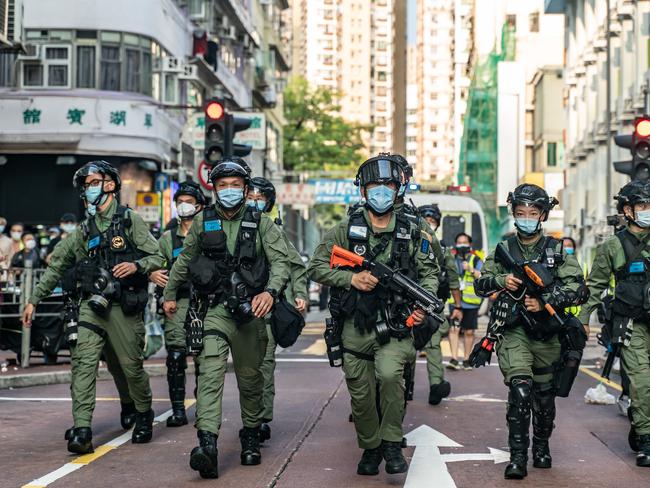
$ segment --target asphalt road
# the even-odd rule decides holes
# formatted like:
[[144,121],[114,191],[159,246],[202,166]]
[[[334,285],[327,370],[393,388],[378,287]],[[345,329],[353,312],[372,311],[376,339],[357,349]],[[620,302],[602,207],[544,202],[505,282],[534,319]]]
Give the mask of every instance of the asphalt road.
[[[586,405],[583,399],[584,392],[597,381],[583,372],[579,374],[570,399],[557,399],[558,415],[551,445],[554,463],[552,470],[529,469],[529,476],[524,482],[503,481],[506,453],[505,398],[507,393],[497,366],[468,372],[455,370],[446,374],[452,385],[452,396],[435,408],[426,403],[428,389],[425,364],[418,364],[415,400],[409,404],[404,424],[413,445],[404,451],[411,461],[410,474],[363,477],[354,474],[360,454],[352,425],[348,423],[349,398],[340,369],[330,368],[325,359],[321,324],[310,324],[295,347],[280,352],[276,373],[277,393],[272,438],[264,447],[262,465],[248,468],[239,464],[239,444],[237,434],[241,425],[234,374],[227,374],[224,402],[224,421],[219,441],[220,479],[203,481],[189,466],[189,453],[196,444],[196,433],[192,425],[173,429],[158,423],[151,444],[132,445],[119,426],[119,404],[112,381],[100,381],[93,427],[95,454],[80,458],[67,453],[63,433],[71,424],[69,385],[52,385],[0,391],[0,445],[1,487],[40,486],[127,487],[194,486],[324,488],[397,486],[418,487],[499,487],[509,485],[525,487],[610,487],[618,485],[628,488],[650,486],[650,470],[637,468],[627,442],[628,421],[612,406]],[[169,408],[164,377],[152,378],[155,414],[163,415]],[[189,376],[188,386],[195,380]]]

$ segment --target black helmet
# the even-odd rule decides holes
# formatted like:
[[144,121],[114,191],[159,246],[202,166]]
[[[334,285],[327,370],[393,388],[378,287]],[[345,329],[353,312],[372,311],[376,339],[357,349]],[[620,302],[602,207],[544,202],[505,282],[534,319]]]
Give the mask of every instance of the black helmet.
[[427,205],[423,205],[418,208],[419,213],[425,218],[430,217],[439,222],[440,224],[442,217],[441,212],[437,204],[429,204]]
[[514,213],[515,207],[519,205],[530,206],[534,206],[544,213],[543,221],[547,221],[549,212],[560,202],[554,197],[550,197],[544,189],[534,184],[522,184],[517,186],[513,192],[510,192],[507,198],[507,202],[511,208],[511,212]]
[[258,191],[267,198],[267,203],[264,212],[269,212],[273,209],[276,199],[276,190],[274,186],[270,181],[265,178],[261,177],[255,177],[251,179],[250,186],[250,191],[253,192]]
[[190,180],[188,180],[181,183],[180,184],[178,189],[174,196],[174,201],[176,201],[179,196],[184,195],[190,196],[195,198],[198,204],[205,205],[206,199],[204,194],[200,187],[197,183]]
[[411,166],[408,162],[402,155],[398,154],[393,154],[391,157],[397,162],[404,174],[407,183],[413,176],[413,170]]
[[108,176],[111,180],[115,182],[115,193],[119,192],[121,185],[121,181],[119,173],[116,168],[107,162],[102,160],[93,161],[86,164],[76,171],[73,177],[73,186],[83,192],[86,177],[93,174],[100,174],[103,176]]
[[628,205],[634,207],[634,204],[650,202],[650,180],[636,180],[628,183],[620,189],[618,194],[614,198],[617,202],[617,209],[618,213],[623,213],[623,206]]
[[250,182],[250,168],[242,158],[228,158],[221,160],[215,165],[210,173],[209,178],[212,184],[214,185],[217,179],[227,177],[242,177],[247,186]]
[[355,179],[355,185],[363,187],[370,183],[393,183],[400,187],[403,173],[399,165],[392,156],[386,156],[380,155],[366,160],[359,168],[358,172]]

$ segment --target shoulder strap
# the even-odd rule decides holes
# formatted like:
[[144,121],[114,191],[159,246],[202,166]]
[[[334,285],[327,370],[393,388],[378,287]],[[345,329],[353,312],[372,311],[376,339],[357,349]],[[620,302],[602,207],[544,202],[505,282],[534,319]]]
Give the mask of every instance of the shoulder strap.
[[517,262],[524,262],[524,257],[522,253],[519,245],[516,236],[512,236],[507,239],[506,244],[507,242],[508,251],[513,258]]
[[643,251],[648,248],[648,240],[640,240],[627,229],[625,229],[615,234],[619,240],[623,248],[626,258],[625,269],[632,262],[638,258]]

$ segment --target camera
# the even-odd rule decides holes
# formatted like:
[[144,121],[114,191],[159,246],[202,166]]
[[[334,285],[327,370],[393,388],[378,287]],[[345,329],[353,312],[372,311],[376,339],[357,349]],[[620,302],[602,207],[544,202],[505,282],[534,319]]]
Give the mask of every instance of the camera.
[[88,305],[92,311],[101,317],[106,318],[110,310],[111,300],[119,296],[119,283],[115,280],[110,272],[102,268],[98,268],[92,282],[92,294],[88,301]]
[[251,301],[250,301],[248,288],[246,284],[239,273],[232,273],[230,280],[230,294],[227,298],[225,304],[226,308],[233,316],[236,320],[243,322],[247,322],[254,319]]
[[326,345],[329,362],[331,367],[341,367],[343,363],[343,347],[339,328],[336,322],[333,318],[326,318],[326,324],[324,338]]

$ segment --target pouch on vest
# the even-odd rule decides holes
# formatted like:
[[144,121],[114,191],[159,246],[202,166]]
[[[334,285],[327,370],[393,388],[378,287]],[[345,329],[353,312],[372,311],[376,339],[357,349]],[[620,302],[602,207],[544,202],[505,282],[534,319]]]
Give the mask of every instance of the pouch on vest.
[[643,312],[644,299],[643,286],[641,283],[626,281],[618,281],[615,288],[614,298],[612,309],[615,315],[619,315],[631,318],[638,318]]
[[192,258],[188,266],[190,280],[199,294],[207,295],[217,293],[222,289],[221,284],[221,275],[218,271],[216,262],[202,253]]
[[302,331],[305,324],[304,317],[283,296],[279,300],[275,305],[270,320],[271,330],[274,338],[277,344],[284,348],[290,347],[296,342]]
[[146,289],[140,288],[131,288],[127,289],[123,289],[120,298],[120,306],[125,316],[132,316],[141,313],[144,311],[148,302],[148,293]]

